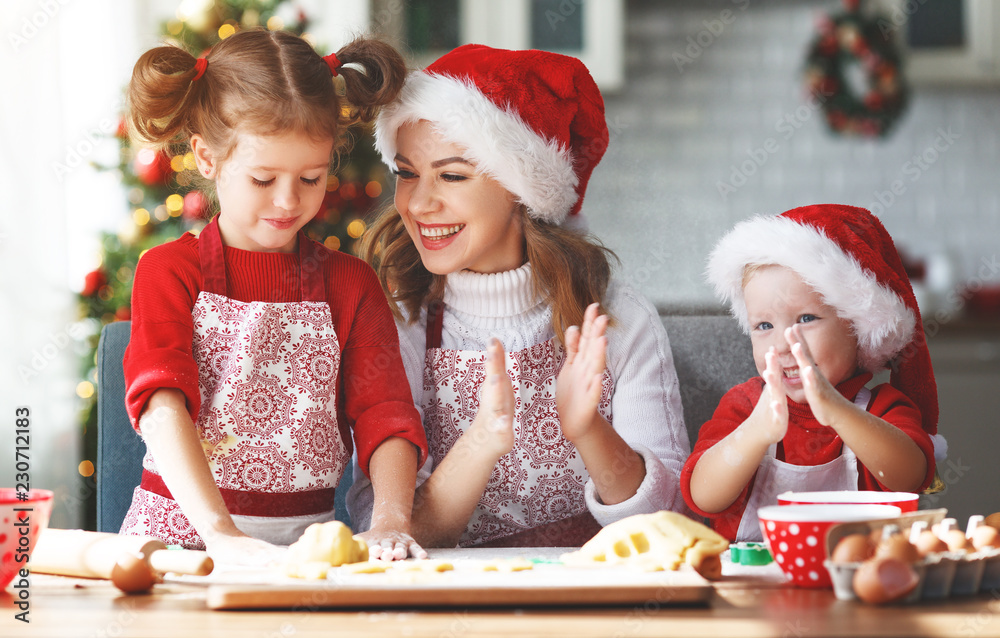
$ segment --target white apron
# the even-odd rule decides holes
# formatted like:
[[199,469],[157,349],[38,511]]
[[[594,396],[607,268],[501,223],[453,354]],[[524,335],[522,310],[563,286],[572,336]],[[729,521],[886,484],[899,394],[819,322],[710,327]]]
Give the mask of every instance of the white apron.
[[[763,541],[757,512],[760,507],[777,504],[777,496],[787,491],[857,491],[859,475],[857,467],[857,457],[851,449],[843,445],[841,455],[825,464],[813,466],[792,465],[776,458],[776,444],[771,444],[757,471],[755,482],[739,525],[736,541]],[[871,397],[871,390],[862,387],[853,402],[866,411]]]
[[[237,527],[250,535],[278,544],[289,544],[298,538],[309,523],[334,519],[334,490],[350,458],[345,440],[351,435],[337,424],[336,389],[341,354],[326,295],[323,269],[305,266],[321,262],[314,243],[300,233],[298,238],[302,301],[289,303],[241,302],[227,297],[224,255],[216,218],[200,233],[199,248],[204,283],[193,309],[193,356],[198,367],[201,405],[196,424],[212,473]],[[201,549],[205,544],[172,497],[157,470],[153,456],[147,451],[143,461],[143,475],[120,533],[156,536],[168,544]]]
[[[512,382],[515,396],[514,443],[512,450],[498,461],[484,492],[459,542],[459,546],[580,546],[601,528],[586,508],[584,488],[589,477],[579,452],[562,434],[555,402],[556,379],[565,359],[565,350],[553,339],[520,351],[507,353],[505,367]],[[480,388],[485,378],[485,352],[477,350],[448,350],[440,348],[443,306],[439,301],[429,306],[422,404],[430,452],[437,465],[471,425],[479,409]],[[611,422],[611,381],[606,371],[598,411]]]

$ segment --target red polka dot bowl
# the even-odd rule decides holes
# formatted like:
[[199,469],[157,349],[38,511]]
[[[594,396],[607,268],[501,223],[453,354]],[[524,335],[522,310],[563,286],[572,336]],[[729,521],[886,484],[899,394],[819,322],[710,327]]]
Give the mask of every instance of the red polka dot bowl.
[[823,562],[827,556],[826,539],[830,527],[838,523],[857,522],[898,517],[901,513],[900,507],[877,504],[806,504],[802,505],[779,505],[762,507],[757,512],[764,540],[774,559],[791,583],[799,587],[814,588],[830,588],[832,584]]
[[788,492],[777,495],[778,505],[825,504],[880,504],[897,506],[905,513],[917,511],[919,495],[915,493],[905,492],[890,492],[855,490],[846,490],[842,491]]
[[21,570],[26,568],[30,552],[34,547],[40,533],[47,527],[53,504],[53,491],[34,489],[27,492],[24,500],[18,499],[18,491],[13,488],[0,488],[0,560],[0,591],[6,588],[13,582],[15,591],[22,579],[25,583],[20,587],[26,591],[27,580],[20,577]]

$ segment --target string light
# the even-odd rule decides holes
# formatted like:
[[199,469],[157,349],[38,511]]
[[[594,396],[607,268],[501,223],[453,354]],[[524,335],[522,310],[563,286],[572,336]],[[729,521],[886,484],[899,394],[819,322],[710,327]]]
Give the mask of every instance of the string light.
[[171,216],[177,216],[183,209],[184,201],[182,195],[175,193],[168,196],[165,201],[165,205]]
[[324,246],[331,250],[336,251],[340,250],[341,243],[340,239],[334,235],[327,237],[324,241]]
[[149,211],[144,208],[137,208],[133,213],[133,219],[134,223],[138,226],[143,226],[149,223],[150,219],[150,215]]
[[76,393],[79,398],[87,399],[94,395],[94,385],[89,381],[84,380],[78,383],[76,389]]
[[218,34],[221,41],[236,33],[236,28],[231,24],[226,23],[219,27]]
[[356,239],[362,236],[366,229],[365,223],[359,219],[355,219],[348,224],[347,228],[347,232],[350,237]]
[[83,460],[78,466],[78,471],[81,476],[86,477],[91,477],[94,473],[94,467],[93,463],[89,460]]
[[365,191],[368,196],[373,199],[377,198],[381,195],[382,191],[382,187],[380,183],[374,180],[367,183]]

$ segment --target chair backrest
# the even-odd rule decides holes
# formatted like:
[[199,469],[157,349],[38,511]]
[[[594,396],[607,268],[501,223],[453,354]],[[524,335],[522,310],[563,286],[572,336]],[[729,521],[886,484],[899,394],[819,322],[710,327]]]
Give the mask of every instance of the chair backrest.
[[661,319],[669,338],[676,371],[678,375],[685,421],[692,447],[695,443],[701,425],[710,419],[722,396],[731,388],[757,375],[750,340],[733,317],[721,314],[677,315],[664,314]]
[[[131,502],[134,489],[140,483],[145,445],[130,424],[125,407],[125,387],[122,361],[130,336],[130,321],[121,321],[108,324],[102,330],[97,352],[98,382],[98,449],[96,474],[97,488],[97,531],[118,533]],[[336,519],[351,525],[345,499],[353,477],[353,467],[349,466],[335,492]]]
[[97,395],[98,443],[96,476],[97,486],[97,531],[118,533],[131,502],[134,488],[139,484],[145,445],[129,422],[124,403],[125,391],[122,362],[124,353],[130,337],[130,321],[109,323],[103,328],[97,349],[98,391]]

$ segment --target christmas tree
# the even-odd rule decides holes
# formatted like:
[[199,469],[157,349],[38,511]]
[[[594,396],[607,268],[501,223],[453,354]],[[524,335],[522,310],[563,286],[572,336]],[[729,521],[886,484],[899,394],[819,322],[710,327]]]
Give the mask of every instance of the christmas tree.
[[[145,250],[180,237],[184,232],[199,232],[213,214],[213,202],[198,189],[193,155],[185,147],[173,153],[152,150],[131,144],[122,124],[116,134],[120,144],[119,165],[99,168],[117,171],[126,190],[131,215],[119,232],[102,234],[98,267],[87,275],[79,296],[81,317],[94,325],[77,390],[83,404],[81,414],[85,459],[80,465],[81,476],[92,482],[97,449],[96,370],[95,354],[101,326],[111,322],[130,319],[131,288],[136,263]],[[344,134],[352,136],[335,175],[328,176],[326,197],[319,213],[304,229],[307,235],[332,249],[349,251],[365,230],[364,215],[379,205],[388,175],[374,150],[369,129],[357,128]],[[312,42],[307,30],[309,23],[305,14],[291,2],[284,0],[184,0],[175,17],[162,25],[164,40],[200,56],[215,43],[244,28],[262,28],[290,31]],[[96,529],[96,498],[94,489],[84,507],[86,528]]]

